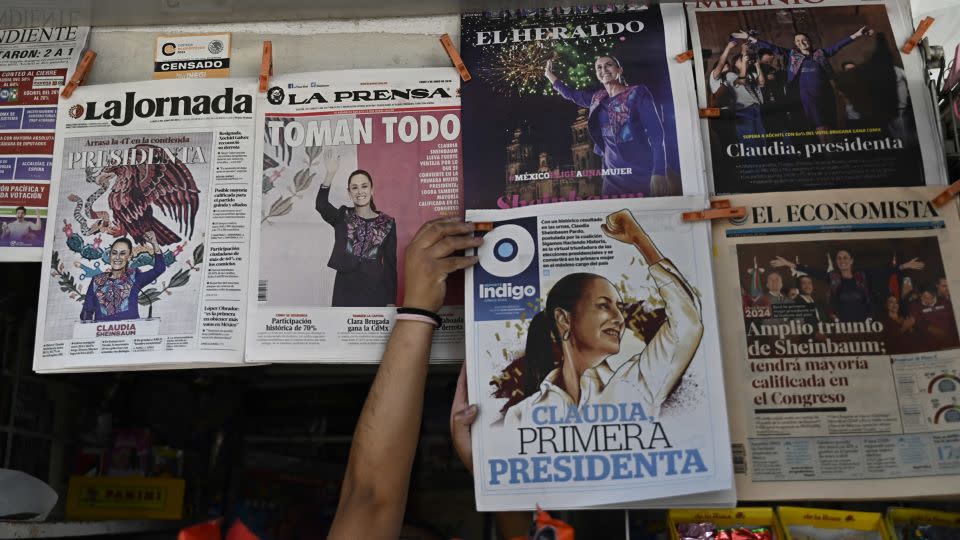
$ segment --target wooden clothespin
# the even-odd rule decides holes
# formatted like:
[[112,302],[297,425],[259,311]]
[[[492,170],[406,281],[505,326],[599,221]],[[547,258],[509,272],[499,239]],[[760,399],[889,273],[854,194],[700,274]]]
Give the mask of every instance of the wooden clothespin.
[[62,90],[61,96],[65,98],[71,97],[73,92],[83,83],[96,58],[97,54],[93,51],[88,49],[84,54],[72,76]]
[[746,207],[732,207],[730,201],[726,199],[718,199],[710,202],[710,209],[699,211],[684,212],[682,215],[682,221],[686,222],[718,219],[725,218],[741,218],[746,216]]
[[699,118],[718,118],[720,115],[720,109],[716,107],[709,108],[699,108]]
[[694,55],[694,50],[689,50],[685,52],[677,55],[676,54],[675,58],[677,62],[682,63],[693,59]]
[[938,208],[945,205],[954,197],[960,193],[960,180],[954,182],[938,195],[931,201],[934,206]]
[[472,77],[461,58],[449,35],[445,33],[441,36],[440,41],[446,52],[455,66],[464,82],[470,81]]
[[901,49],[902,52],[906,54],[910,54],[920,41],[933,23],[935,19],[928,16],[921,21],[914,32]]
[[265,93],[269,86],[269,82],[270,78],[273,74],[272,42],[268,40],[263,42],[263,48],[261,66],[259,77],[259,93]]

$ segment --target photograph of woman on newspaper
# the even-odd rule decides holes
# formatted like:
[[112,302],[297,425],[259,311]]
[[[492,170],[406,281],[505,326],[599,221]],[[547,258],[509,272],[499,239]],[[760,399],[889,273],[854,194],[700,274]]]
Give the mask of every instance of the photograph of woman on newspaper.
[[154,231],[146,231],[144,235],[144,244],[138,251],[145,252],[154,258],[150,271],[130,268],[129,264],[135,255],[132,241],[125,237],[116,238],[109,248],[110,269],[93,277],[87,289],[80,317],[81,321],[113,321],[139,319],[139,294],[144,287],[153,282],[166,271],[167,267]]
[[680,194],[672,188],[668,180],[663,122],[657,111],[657,104],[650,90],[644,84],[628,84],[624,77],[624,71],[618,59],[612,56],[600,56],[594,60],[594,69],[597,79],[603,86],[599,89],[577,90],[568,86],[554,73],[552,60],[546,62],[544,75],[563,98],[589,110],[588,116],[589,134],[594,144],[594,152],[602,158],[603,168],[617,170],[603,175],[602,195],[620,195],[632,193],[647,193],[653,196]]
[[335,243],[328,264],[336,273],[333,289],[332,307],[359,307],[390,306],[396,304],[397,278],[397,235],[395,219],[382,211],[378,211],[374,201],[374,181],[370,173],[361,169],[351,172],[347,177],[346,188],[353,205],[336,208],[329,201],[331,183],[339,168],[339,155],[335,156],[330,149],[324,151],[326,174],[317,194],[316,209],[323,219],[335,229]]
[[[829,47],[813,49],[811,36],[803,32],[797,32],[794,36],[794,48],[785,48],[757,38],[755,34],[740,30],[731,34],[731,38],[746,40],[750,43],[781,55],[785,60],[787,68],[787,84],[796,86],[798,96],[809,128],[819,132],[836,128],[838,124],[837,117],[836,95],[832,86],[833,72],[829,59],[843,48],[864,36],[873,36],[875,31],[863,25],[855,32]],[[821,133],[817,135],[823,142],[829,138],[826,134]]]
[[607,360],[619,353],[627,323],[621,309],[623,298],[615,286],[605,277],[591,273],[574,273],[561,278],[548,292],[545,308],[531,320],[525,348],[526,364],[522,389],[526,398],[505,411],[504,425],[529,422],[533,407],[551,405],[579,407],[586,404],[641,402],[648,415],[658,415],[661,407],[682,377],[698,348],[703,332],[699,300],[680,272],[658,249],[627,209],[608,215],[602,230],[610,238],[635,246],[646,265],[665,307],[666,319],[640,353],[631,357],[619,366],[612,366]]

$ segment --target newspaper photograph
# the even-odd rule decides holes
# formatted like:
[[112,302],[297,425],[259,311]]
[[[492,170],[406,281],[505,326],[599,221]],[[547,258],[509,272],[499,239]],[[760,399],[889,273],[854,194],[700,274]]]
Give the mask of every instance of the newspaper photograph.
[[930,202],[940,189],[932,187],[911,187],[731,196],[733,206],[747,206],[747,218],[715,222],[714,231],[721,326],[724,363],[738,493],[741,499],[833,499],[839,491],[849,498],[916,497],[949,494],[954,489],[951,481],[930,482],[931,477],[959,479],[960,467],[960,347],[956,310],[949,291],[959,290],[958,209],[955,200],[938,210]]
[[90,27],[72,26],[0,29],[0,262],[21,261],[40,261],[46,228],[58,99],[61,88],[72,74],[87,42]]
[[751,193],[816,189],[937,185],[945,183],[945,163],[938,140],[938,121],[926,87],[923,60],[917,55],[902,55],[898,48],[912,33],[908,2],[897,0],[826,0],[786,5],[780,2],[744,3],[725,0],[699,0],[687,4],[695,55],[699,106],[717,109],[720,115],[700,121],[714,194]]
[[253,152],[252,130],[255,86],[251,80],[213,80],[157,81],[81,87],[71,98],[61,100],[55,152],[50,224],[46,234],[34,367],[39,372],[85,369],[243,363]]
[[688,66],[675,62],[673,56],[686,50],[686,25],[681,4],[643,6],[610,5],[467,13],[461,17],[461,54],[474,79],[464,87],[464,166],[466,208],[510,208],[550,202],[705,193],[700,138],[685,137],[683,153],[678,150],[678,135],[697,132],[694,83]]
[[[247,334],[247,357],[249,361],[297,362],[324,361],[378,362],[391,331],[397,306],[402,303],[404,276],[403,249],[423,223],[443,216],[462,216],[460,79],[454,68],[331,71],[277,76],[260,103],[257,124],[257,175],[263,187],[255,193],[252,229],[253,240],[250,309],[250,323]],[[432,359],[463,359],[463,283],[461,274],[450,277],[445,305],[440,312],[444,324],[434,335]]]
[[735,501],[722,372],[710,260],[710,232],[708,222],[681,222],[681,212],[705,208],[703,196],[580,202],[505,210],[467,210],[468,221],[494,223],[478,251],[479,263],[467,272],[467,365],[469,401],[479,405],[479,415],[472,429],[476,502],[480,511],[532,509],[537,505],[552,508],[615,507],[654,507],[667,498],[673,506],[683,504],[684,497],[708,504],[717,501]]

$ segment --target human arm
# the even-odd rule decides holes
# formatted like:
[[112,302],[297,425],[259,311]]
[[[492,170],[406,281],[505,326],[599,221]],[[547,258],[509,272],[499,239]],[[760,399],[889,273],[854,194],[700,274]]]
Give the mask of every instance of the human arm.
[[9,229],[6,224],[7,223],[0,222],[0,240],[6,240],[10,238],[11,233]]
[[[416,449],[421,421],[425,383],[433,326],[419,321],[398,320],[395,325],[358,421],[352,442],[339,502],[328,539],[397,538],[402,524],[412,464]],[[454,252],[480,246],[482,240],[473,236],[474,224],[441,219],[426,223],[412,239],[405,252],[405,291],[404,306],[435,311],[441,306],[445,293],[447,275],[476,263],[476,257],[453,256]]]
[[649,403],[661,404],[682,376],[697,350],[703,333],[699,300],[678,269],[664,256],[628,210],[622,210],[608,216],[601,228],[605,234],[616,240],[635,246],[647,264],[652,278],[665,305],[666,320],[641,354],[639,369],[648,392]]
[[829,47],[823,49],[825,56],[830,57],[836,54],[843,48],[850,44],[854,41],[864,36],[873,36],[874,31],[865,26],[863,26],[851,35],[842,39],[838,42]]
[[397,240],[396,221],[394,220],[390,231],[384,240],[383,249],[383,263],[386,276],[385,293],[388,304],[395,304],[397,301]]
[[664,142],[664,131],[661,119],[657,111],[657,107],[652,94],[646,87],[641,85],[634,90],[638,94],[634,103],[633,112],[639,120],[651,149],[653,160],[652,176],[662,176],[666,174],[666,152]]
[[152,254],[154,259],[153,264],[150,270],[136,273],[135,280],[138,287],[142,287],[150,283],[166,271],[166,264],[162,253],[156,243],[156,237],[154,231],[147,231],[144,235],[147,250]]
[[[477,418],[478,410],[477,405],[468,405],[466,367],[465,362],[461,367],[450,415],[450,427],[452,443],[457,454],[463,464],[473,474],[471,435],[471,427]],[[496,512],[495,517],[499,538],[508,539],[519,537],[527,538],[531,521],[529,512]]]
[[730,53],[736,45],[736,41],[730,40],[722,52],[719,60],[710,74],[711,78],[715,80],[721,80],[722,71],[728,60]]
[[94,320],[98,301],[96,297],[96,288],[94,280],[91,279],[86,292],[83,306],[81,310],[80,317],[81,321],[90,321]]
[[29,226],[29,230],[33,232],[38,232],[42,229],[41,220],[41,214],[40,209],[35,209],[35,220],[33,226]]
[[666,399],[682,377],[697,351],[704,331],[699,300],[683,276],[670,260],[664,259],[649,267],[650,274],[664,303],[666,319],[648,343],[641,355],[638,368],[648,393],[649,403],[659,405]]
[[788,48],[784,48],[772,43],[752,36],[747,37],[749,43],[757,45],[760,48],[765,48],[773,51],[780,55],[789,57],[792,51]]
[[320,186],[316,197],[315,204],[316,211],[320,214],[323,219],[331,225],[335,226],[340,218],[341,211],[329,202],[330,187],[335,174],[339,167],[339,156],[334,157],[332,150],[326,149],[323,154],[326,167],[325,177]]
[[568,86],[553,73],[552,68],[552,60],[547,62],[545,70],[545,75],[548,79],[555,90],[564,98],[576,104],[581,107],[589,108],[594,92],[587,90],[579,90],[573,89]]
[[916,257],[908,261],[899,265],[895,267],[898,271],[909,270],[922,270],[926,265]]
[[825,281],[829,281],[829,274],[828,272],[790,261],[781,256],[777,256],[770,262],[770,266],[776,268],[786,267],[792,270],[796,270],[809,275],[812,277]]
[[740,67],[738,73],[738,77],[741,81],[746,78],[748,74],[748,70],[749,66],[748,57],[749,47],[748,43],[744,42],[741,45],[741,58]]

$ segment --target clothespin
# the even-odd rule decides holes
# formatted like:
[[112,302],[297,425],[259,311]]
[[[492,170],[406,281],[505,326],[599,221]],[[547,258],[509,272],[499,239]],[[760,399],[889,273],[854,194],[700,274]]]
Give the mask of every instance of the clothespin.
[[440,41],[446,52],[455,66],[464,82],[470,81],[472,77],[461,58],[449,35],[445,33],[441,36]]
[[79,85],[83,83],[96,58],[97,54],[93,51],[88,49],[84,54],[72,76],[62,90],[61,96],[65,98],[69,98]]
[[686,222],[718,219],[723,218],[740,218],[746,216],[746,207],[732,207],[730,201],[726,199],[718,199],[710,202],[710,209],[699,211],[684,212],[682,215],[682,221]]
[[263,42],[263,48],[261,66],[259,77],[259,93],[265,93],[269,86],[269,80],[273,73],[272,42],[268,40]]
[[901,49],[903,53],[910,54],[914,48],[915,48],[933,23],[935,19],[928,16],[921,21],[914,32]]
[[718,118],[720,115],[720,109],[716,107],[709,108],[699,108],[699,118]]
[[676,54],[675,58],[677,62],[682,63],[693,59],[694,55],[694,50],[689,50],[685,52],[677,55]]
[[943,206],[949,202],[953,197],[960,193],[960,180],[954,182],[938,195],[931,201],[934,206],[938,208]]

